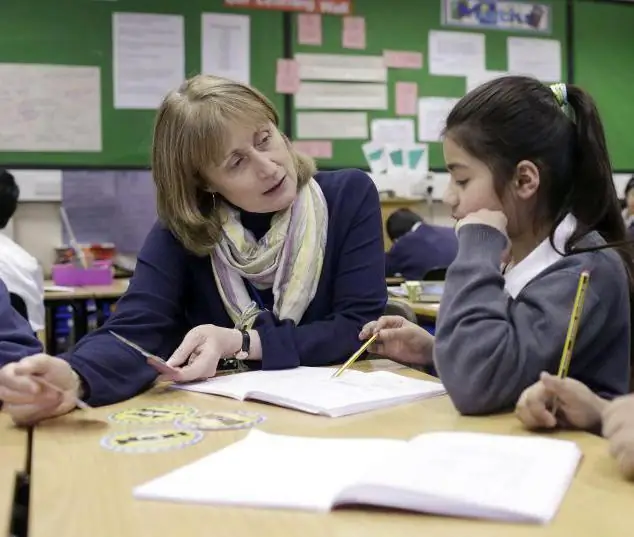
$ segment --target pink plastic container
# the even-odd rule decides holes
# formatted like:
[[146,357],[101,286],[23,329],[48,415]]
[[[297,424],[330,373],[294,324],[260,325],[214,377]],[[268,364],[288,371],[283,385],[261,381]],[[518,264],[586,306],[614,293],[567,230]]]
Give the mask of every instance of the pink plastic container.
[[95,261],[91,267],[86,269],[80,268],[70,264],[57,264],[52,267],[52,279],[56,285],[74,287],[88,286],[111,285],[114,279],[110,261]]

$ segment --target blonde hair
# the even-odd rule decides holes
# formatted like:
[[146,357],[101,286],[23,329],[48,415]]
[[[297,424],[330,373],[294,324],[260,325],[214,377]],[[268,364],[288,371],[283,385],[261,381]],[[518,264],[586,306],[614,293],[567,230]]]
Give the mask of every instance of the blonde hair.
[[[229,124],[239,123],[258,127],[269,122],[279,125],[279,117],[271,102],[261,93],[248,85],[214,76],[198,75],[185,81],[178,90],[170,92],[164,99],[159,109],[155,120],[152,150],[152,171],[157,193],[157,207],[159,219],[181,242],[191,252],[201,255],[209,254],[219,239],[222,223],[215,208],[217,201],[209,190],[209,178],[206,172],[211,167],[220,165],[226,153],[227,128]],[[289,150],[297,174],[298,188],[302,188],[316,172],[314,160],[298,152],[289,144]]]

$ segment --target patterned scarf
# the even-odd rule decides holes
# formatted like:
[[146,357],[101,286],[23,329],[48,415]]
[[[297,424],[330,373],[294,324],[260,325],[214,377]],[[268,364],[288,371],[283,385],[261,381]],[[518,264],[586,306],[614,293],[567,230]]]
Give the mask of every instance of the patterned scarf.
[[289,208],[274,214],[269,231],[257,242],[252,233],[242,226],[238,211],[224,203],[218,209],[223,222],[221,238],[211,254],[214,277],[225,308],[236,326],[251,327],[259,310],[255,309],[243,279],[247,280],[257,289],[272,289],[274,298],[273,313],[280,319],[289,319],[298,324],[315,295],[322,268],[326,243],[328,220],[328,208],[321,189],[315,180],[311,179],[299,192],[294,202]]

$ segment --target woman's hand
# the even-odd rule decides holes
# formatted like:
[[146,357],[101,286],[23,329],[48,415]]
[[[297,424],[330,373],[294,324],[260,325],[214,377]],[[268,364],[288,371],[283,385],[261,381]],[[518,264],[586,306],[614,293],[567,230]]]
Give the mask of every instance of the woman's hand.
[[[517,417],[528,429],[552,429],[559,425],[586,430],[596,429],[601,424],[601,413],[607,403],[582,383],[572,378],[559,378],[543,371],[538,382],[526,388],[519,398],[515,411]],[[556,400],[557,414],[553,414],[552,407]]]
[[[77,399],[80,398],[81,381],[69,364],[64,360],[44,354],[38,354],[23,359],[18,362],[8,364],[0,370],[0,398],[4,403],[3,409],[10,414],[15,423],[22,425],[30,425],[45,419],[66,414],[75,408]],[[45,384],[53,385],[57,390]],[[38,378],[44,381],[38,382]]]
[[377,321],[373,321],[365,325],[359,335],[359,339],[365,340],[377,333],[377,338],[368,350],[373,353],[381,355],[402,363],[408,364],[427,365],[432,363],[434,337],[422,328],[400,316],[383,316]]
[[634,479],[634,395],[628,395],[616,399],[606,405],[603,414],[603,436],[609,440],[610,452],[617,461],[620,470],[625,477],[629,479]]
[[188,332],[180,345],[168,360],[167,365],[177,368],[177,373],[164,378],[178,382],[188,382],[193,380],[213,377],[216,373],[219,360],[226,357],[232,356],[241,348],[242,336],[238,330],[218,327],[214,325],[199,325]]

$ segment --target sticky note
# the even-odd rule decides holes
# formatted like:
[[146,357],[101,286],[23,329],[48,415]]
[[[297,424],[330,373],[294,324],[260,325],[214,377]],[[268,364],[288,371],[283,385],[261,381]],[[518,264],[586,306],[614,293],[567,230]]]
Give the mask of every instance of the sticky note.
[[421,69],[423,66],[423,54],[420,52],[410,51],[406,51],[384,50],[383,54],[384,64],[387,68]]
[[299,65],[294,59],[283,59],[281,58],[277,60],[276,83],[276,92],[282,94],[295,94],[299,89],[300,80],[299,73]]
[[320,14],[298,14],[297,18],[298,24],[297,36],[298,44],[305,45],[311,45],[322,46],[322,20]]
[[342,44],[343,48],[356,49],[366,49],[366,36],[365,19],[362,17],[355,16],[353,17],[343,17],[343,29]]
[[395,86],[395,111],[397,115],[416,115],[417,111],[418,87],[418,83],[408,82],[397,82]]

